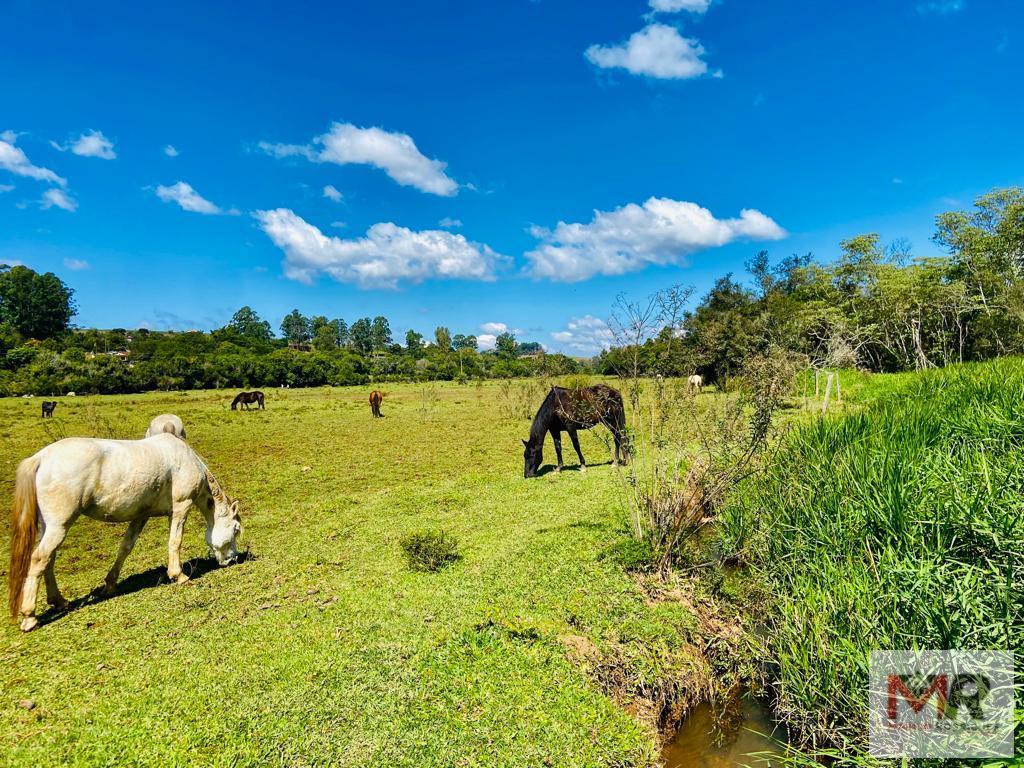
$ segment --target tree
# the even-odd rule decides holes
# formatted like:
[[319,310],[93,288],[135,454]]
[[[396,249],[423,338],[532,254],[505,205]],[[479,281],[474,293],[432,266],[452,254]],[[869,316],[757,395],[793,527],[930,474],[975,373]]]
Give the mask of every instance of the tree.
[[337,334],[337,342],[339,347],[346,347],[350,342],[350,333],[349,328],[344,319],[339,318],[333,321],[335,325]]
[[450,352],[452,348],[452,338],[450,330],[446,327],[440,326],[436,328],[434,333],[436,346],[444,353]]
[[310,321],[300,313],[298,309],[295,309],[285,317],[281,324],[281,331],[282,335],[287,341],[290,346],[297,347],[302,345],[308,343],[311,338],[311,328]]
[[478,341],[476,335],[468,335],[456,334],[453,339],[452,343],[455,349],[460,351],[469,349],[476,350],[478,347]]
[[350,328],[350,342],[357,352],[364,354],[368,354],[372,349],[372,321],[368,318],[362,318],[353,322]]
[[259,341],[268,341],[274,336],[269,322],[260,318],[254,310],[248,306],[244,306],[235,312],[227,327],[246,338]]
[[71,318],[77,313],[72,290],[53,273],[39,274],[27,267],[19,265],[12,267],[0,263],[0,323],[10,324],[22,337],[43,340],[57,336],[68,330]]
[[424,338],[422,334],[410,329],[406,335],[406,349],[409,355],[416,359],[423,357],[424,346],[423,342]]
[[498,335],[496,339],[496,343],[495,347],[497,355],[501,358],[507,360],[513,359],[516,355],[518,347],[514,334],[509,332],[505,332]]
[[392,344],[392,335],[387,317],[381,316],[376,316],[372,322],[370,335],[371,349],[375,351],[382,351]]
[[972,334],[970,357],[977,359],[1019,350],[1024,342],[1020,307],[1024,280],[1024,189],[1012,187],[1005,189],[997,189],[976,199],[974,212],[959,211],[943,213],[937,217],[935,242],[949,251],[953,261],[951,275],[966,282],[972,300],[981,307],[970,319]]
[[335,326],[331,323],[327,323],[321,325],[314,331],[312,345],[315,350],[321,352],[327,352],[335,350],[338,346],[337,341],[337,331]]

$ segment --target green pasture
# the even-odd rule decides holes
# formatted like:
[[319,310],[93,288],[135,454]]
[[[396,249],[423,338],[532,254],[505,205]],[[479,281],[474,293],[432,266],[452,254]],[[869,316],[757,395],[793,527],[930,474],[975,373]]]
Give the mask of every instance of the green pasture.
[[[57,556],[56,575],[65,596],[81,604],[25,636],[8,620],[0,631],[0,760],[13,765],[111,765],[584,766],[646,766],[658,753],[657,731],[628,705],[632,693],[658,689],[664,680],[703,672],[689,639],[697,627],[691,610],[675,600],[653,600],[639,579],[625,572],[617,556],[628,538],[605,445],[594,433],[581,436],[591,469],[523,480],[521,440],[529,421],[506,413],[499,385],[445,385],[387,385],[383,419],[371,420],[365,388],[269,390],[264,412],[230,412],[231,391],[63,398],[52,421],[39,418],[39,399],[0,399],[0,505],[9,506],[16,463],[54,439],[72,435],[141,437],[151,416],[170,411],[184,418],[190,442],[207,461],[229,494],[241,500],[247,562],[204,572],[183,586],[165,583],[167,522],[152,520],[122,572],[122,593],[108,601],[90,598],[113,559],[121,528],[81,519]],[[414,531],[443,529],[459,540],[460,561],[434,574],[410,570],[398,542]],[[205,557],[202,517],[193,513],[186,527],[183,559]],[[0,530],[0,568],[7,569],[7,521]],[[576,464],[567,440],[566,465]],[[549,441],[544,461],[554,461]]]

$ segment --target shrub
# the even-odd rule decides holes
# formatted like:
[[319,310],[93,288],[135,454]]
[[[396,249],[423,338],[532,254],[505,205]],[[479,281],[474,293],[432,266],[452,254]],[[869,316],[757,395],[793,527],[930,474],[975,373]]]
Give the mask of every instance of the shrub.
[[1024,363],[1007,359],[985,364],[950,368],[913,375],[901,390],[889,393],[858,413],[818,419],[795,430],[764,474],[750,478],[721,513],[720,526],[724,547],[748,560],[766,588],[768,600],[760,606],[769,625],[768,660],[778,672],[776,687],[778,709],[800,742],[831,746],[845,754],[861,754],[867,737],[867,651],[885,648],[1018,648],[1023,604],[1014,574],[1024,552]]
[[408,535],[402,539],[401,545],[411,569],[420,571],[435,572],[457,561],[460,557],[457,540],[446,532],[439,530],[416,532]]

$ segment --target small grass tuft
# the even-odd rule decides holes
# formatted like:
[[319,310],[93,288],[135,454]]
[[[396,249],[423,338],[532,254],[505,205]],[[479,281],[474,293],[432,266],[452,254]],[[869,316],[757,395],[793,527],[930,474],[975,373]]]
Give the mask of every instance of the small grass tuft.
[[416,532],[408,535],[402,539],[401,544],[410,568],[414,570],[429,572],[436,572],[459,560],[461,556],[458,552],[458,541],[452,536],[442,530]]

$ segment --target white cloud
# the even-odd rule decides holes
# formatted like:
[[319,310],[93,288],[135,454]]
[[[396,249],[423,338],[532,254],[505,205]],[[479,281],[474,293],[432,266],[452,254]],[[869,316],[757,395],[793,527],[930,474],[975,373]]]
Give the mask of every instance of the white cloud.
[[966,5],[965,0],[924,0],[916,5],[918,13],[925,14],[935,13],[936,14],[944,15],[961,11]]
[[348,223],[338,220],[330,222],[330,226],[333,228],[345,228],[349,225],[346,224]]
[[335,202],[340,202],[343,197],[342,193],[332,185],[326,185],[323,189],[323,196]]
[[477,348],[483,351],[495,348],[497,336],[494,334],[488,334],[485,333],[477,335]]
[[4,193],[12,191],[15,189],[15,185],[11,184],[0,184],[0,193]]
[[73,271],[79,271],[89,269],[90,265],[87,261],[73,258],[65,258],[63,262],[65,267]]
[[163,148],[163,152],[166,156],[171,157],[176,157],[180,154],[178,150],[172,145],[168,144]]
[[317,137],[308,145],[259,143],[260,149],[277,158],[301,156],[315,162],[328,162],[341,165],[352,164],[366,164],[380,169],[402,186],[412,186],[424,192],[450,197],[457,193],[458,184],[445,173],[446,163],[423,155],[408,134],[386,131],[380,128],[359,128],[350,123],[334,123],[328,133]]
[[92,130],[82,134],[75,140],[64,145],[51,141],[51,146],[60,151],[70,150],[73,154],[86,157],[94,157],[107,160],[111,160],[117,158],[113,143],[99,131]]
[[585,52],[586,58],[599,68],[622,68],[633,74],[662,79],[686,79],[698,77],[707,73],[709,67],[702,58],[706,49],[695,39],[683,38],[674,27],[658,23],[653,23],[632,35],[625,43],[610,46],[592,45]]
[[170,186],[157,186],[155,192],[160,199],[166,202],[176,202],[183,210],[211,215],[225,213],[220,207],[199,195],[187,182],[180,181]]
[[52,183],[62,186],[66,186],[66,180],[47,168],[36,166],[31,163],[23,151],[15,145],[16,135],[11,131],[4,131],[0,136],[0,168],[16,175],[22,176]]
[[460,228],[463,226],[463,222],[459,219],[455,218],[451,218],[446,216],[439,221],[439,225],[443,228]]
[[288,278],[308,283],[320,274],[327,274],[339,282],[354,283],[363,288],[396,288],[399,282],[418,282],[435,278],[491,280],[497,267],[503,258],[485,245],[470,242],[464,236],[440,230],[413,231],[389,222],[372,225],[363,238],[345,239],[327,236],[289,209],[255,211],[262,229],[285,254],[284,273]]
[[609,212],[595,211],[593,220],[588,224],[560,222],[553,230],[533,226],[531,233],[542,241],[537,248],[524,254],[530,263],[528,270],[534,277],[569,282],[584,280],[596,275],[616,275],[639,270],[649,265],[680,265],[688,255],[701,250],[725,245],[736,240],[772,240],[784,238],[787,233],[773,220],[757,210],[743,209],[737,219],[718,219],[708,210],[694,203],[651,197],[643,205],[629,204]]
[[568,322],[566,330],[554,332],[550,336],[563,348],[581,355],[593,355],[611,346],[614,342],[614,334],[605,321],[588,314],[582,317],[572,319]]
[[55,207],[71,212],[77,211],[78,203],[69,196],[66,192],[61,189],[55,187],[47,190],[43,193],[40,203],[43,210]]
[[711,0],[649,0],[649,4],[653,11],[665,13],[677,13],[685,11],[697,14],[701,14],[706,13],[711,4]]

